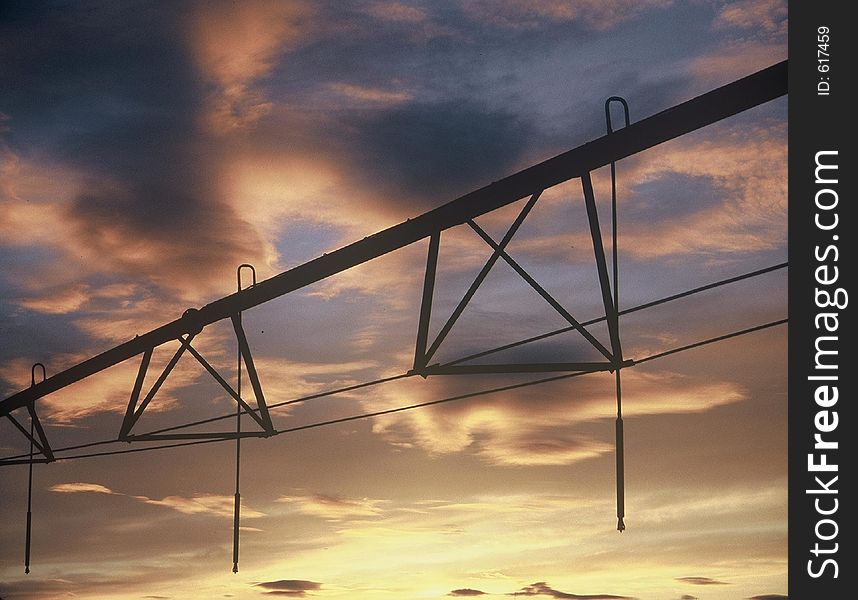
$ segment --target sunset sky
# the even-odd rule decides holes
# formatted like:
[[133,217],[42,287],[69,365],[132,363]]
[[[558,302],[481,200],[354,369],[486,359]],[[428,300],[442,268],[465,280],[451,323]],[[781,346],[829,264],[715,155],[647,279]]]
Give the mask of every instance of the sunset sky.
[[[637,0],[263,1],[242,2],[3,2],[0,6],[0,400],[30,385],[30,365],[43,362],[49,376],[236,290],[236,266],[251,262],[263,280],[604,134],[604,100],[615,94],[628,99],[633,122],[786,59],[786,0]],[[599,374],[242,443],[242,524],[240,572],[231,573],[235,442],[34,466],[32,573],[23,575],[27,466],[0,466],[0,597],[105,599],[290,598],[401,600],[459,597],[678,600],[785,599],[787,591],[786,327],[777,327],[623,370],[627,531],[615,531],[614,375]],[[619,162],[620,309],[786,261],[786,97],[781,98]],[[243,321],[269,404],[406,372],[412,366],[427,247],[425,240],[243,313]],[[546,190],[507,250],[581,322],[604,315],[579,179]],[[620,322],[625,357],[637,358],[786,317],[786,270],[781,270],[625,317]],[[500,260],[438,352],[441,362],[563,327],[567,323]],[[39,400],[36,405],[54,447],[116,438],[140,362],[137,357]],[[271,411],[278,429],[525,382],[533,375],[413,377]],[[235,404],[193,358],[185,355],[134,429],[141,432],[232,412]],[[437,332],[492,251],[463,225],[443,232],[431,331]],[[573,361],[599,358],[579,333],[571,332],[497,355],[498,362]],[[228,321],[206,327],[193,344],[233,383],[237,346]],[[610,174],[606,167],[592,174],[606,241],[610,241]],[[520,202],[476,219],[498,241],[524,205]],[[27,452],[27,441],[5,418],[0,424],[0,456]],[[178,344],[156,349],[148,389]],[[596,324],[591,332],[607,344],[607,328]],[[209,425],[208,430],[232,429],[228,421]]]

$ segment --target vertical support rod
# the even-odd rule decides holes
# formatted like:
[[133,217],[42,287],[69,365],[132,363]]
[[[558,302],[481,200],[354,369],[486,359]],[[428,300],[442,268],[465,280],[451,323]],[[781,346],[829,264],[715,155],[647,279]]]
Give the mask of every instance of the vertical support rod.
[[[234,507],[233,540],[233,573],[238,573],[239,547],[240,511],[240,467],[241,445],[241,406],[237,402],[236,411],[236,458],[235,481]],[[237,394],[241,396],[241,351],[239,347],[237,354]],[[237,317],[240,323],[241,315],[239,312]]]
[[426,367],[427,360],[426,353],[435,281],[440,241],[440,231],[431,234],[429,244],[420,313],[418,327],[414,362],[413,369],[418,371]]
[[[616,471],[618,531],[622,532],[625,528],[624,520],[624,438],[622,412],[621,377],[620,368],[615,371],[616,384],[617,414],[615,435],[616,445]],[[616,162],[612,160],[610,164],[611,180],[612,257],[613,285],[613,303],[617,322],[615,326],[619,332],[618,318],[619,314],[618,267],[618,234],[616,168]],[[605,104],[606,126],[608,135],[613,133],[613,129],[610,108],[612,102],[619,102],[622,106],[625,126],[629,126],[630,122],[629,105],[623,97],[613,96],[606,100]]]
[[27,506],[26,529],[25,552],[25,574],[30,574],[30,568],[31,542],[32,506],[32,492],[33,470],[33,447],[34,421],[31,415],[30,432],[29,466],[28,481],[28,495]]
[[617,530],[621,532],[625,530],[624,517],[624,440],[622,410],[620,369],[615,370],[616,386],[617,407],[616,430],[616,462],[617,512],[618,523],[617,524]]

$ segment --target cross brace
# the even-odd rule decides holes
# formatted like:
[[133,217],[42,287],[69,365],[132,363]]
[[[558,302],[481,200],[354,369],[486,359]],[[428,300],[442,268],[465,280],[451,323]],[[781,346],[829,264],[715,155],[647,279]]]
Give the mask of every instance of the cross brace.
[[[144,352],[122,425],[118,437],[120,441],[142,441],[196,439],[235,439],[241,437],[267,437],[275,433],[246,335],[239,315],[232,315],[231,319],[236,336],[240,356],[243,360],[257,401],[257,409],[252,408],[241,396],[191,344],[194,335],[179,336],[177,340],[181,347],[176,351],[138,407],[139,398],[154,348],[149,348]],[[140,418],[152,399],[174,368],[185,351],[192,355],[227,392],[236,402],[240,411],[249,415],[263,430],[259,431],[209,432],[200,432],[173,434],[132,434],[131,430]]]

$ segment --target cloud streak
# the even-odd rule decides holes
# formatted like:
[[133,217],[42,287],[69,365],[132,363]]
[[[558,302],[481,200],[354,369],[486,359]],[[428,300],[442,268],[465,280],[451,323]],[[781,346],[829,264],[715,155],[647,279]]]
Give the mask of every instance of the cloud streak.
[[[144,496],[131,495],[120,493],[100,484],[80,482],[73,482],[50,486],[49,490],[58,493],[95,493],[107,495],[129,497],[148,505],[167,508],[186,515],[207,515],[221,517],[229,517],[233,516],[234,500],[233,496],[208,495],[204,494],[191,497],[169,496],[159,499],[154,499]],[[251,519],[265,516],[265,514],[242,505],[241,510],[242,517]]]

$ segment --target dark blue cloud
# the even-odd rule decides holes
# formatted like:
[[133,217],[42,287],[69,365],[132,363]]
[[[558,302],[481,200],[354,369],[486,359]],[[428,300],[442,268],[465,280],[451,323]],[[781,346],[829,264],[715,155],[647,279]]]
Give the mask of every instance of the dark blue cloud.
[[[696,177],[679,173],[663,173],[658,178],[645,181],[632,187],[628,194],[628,201],[623,206],[622,217],[632,222],[669,222],[695,213],[713,208],[725,200],[723,191],[710,177]],[[622,168],[618,172],[621,177]]]
[[368,186],[379,188],[417,209],[438,205],[508,174],[512,170],[530,139],[531,125],[526,119],[506,111],[494,110],[472,100],[462,99],[437,102],[416,102],[354,116],[343,127],[352,132],[351,153],[355,169]]

